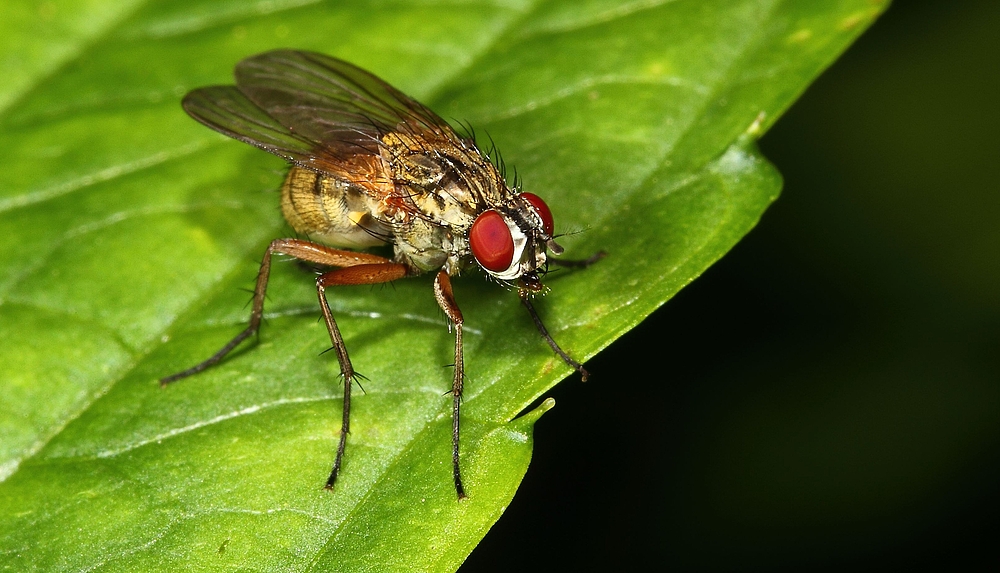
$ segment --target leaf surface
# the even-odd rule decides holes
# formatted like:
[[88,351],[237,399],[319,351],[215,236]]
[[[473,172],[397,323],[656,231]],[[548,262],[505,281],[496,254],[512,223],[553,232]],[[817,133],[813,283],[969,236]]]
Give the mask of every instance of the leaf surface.
[[[246,295],[268,240],[290,234],[277,209],[282,161],[208,131],[185,116],[177,102],[193,87],[230,82],[232,65],[245,56],[280,46],[329,52],[373,71],[450,119],[467,121],[499,147],[528,190],[546,197],[570,258],[605,250],[610,256],[586,271],[551,273],[549,295],[536,303],[555,338],[579,360],[592,356],[692,281],[750,230],[780,189],[780,177],[755,149],[754,141],[825,66],[885,8],[880,2],[677,1],[316,2],[311,0],[116,2],[62,0],[38,7],[8,3],[2,10],[4,67],[17,80],[0,89],[0,336],[0,563],[17,571],[254,570],[455,570],[508,505],[531,459],[531,425],[550,403],[517,417],[570,371],[540,339],[514,295],[472,273],[454,282],[467,323],[462,462],[471,499],[457,504],[450,478],[450,383],[453,341],[432,297],[429,276],[397,282],[390,288],[347,287],[328,296],[355,364],[369,379],[355,400],[345,468],[333,494],[322,490],[339,430],[339,371],[318,313],[311,275],[290,262],[275,265],[263,333],[215,368],[162,390],[155,380],[204,359],[238,332],[247,318]],[[627,408],[625,387],[612,391]]]

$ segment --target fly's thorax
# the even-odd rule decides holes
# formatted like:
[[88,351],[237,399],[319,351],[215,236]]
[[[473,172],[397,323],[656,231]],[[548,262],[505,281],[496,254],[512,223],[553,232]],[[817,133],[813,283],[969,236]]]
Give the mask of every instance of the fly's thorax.
[[331,246],[353,248],[362,248],[380,245],[392,240],[392,229],[381,220],[381,203],[364,188],[349,181],[292,165],[282,187],[281,206],[284,217],[297,233]]
[[479,213],[490,206],[504,201],[513,195],[494,166],[472,146],[455,139],[444,145],[431,146],[422,139],[395,131],[383,137],[384,158],[389,163],[395,185],[394,196],[405,205],[406,216],[399,219],[396,229],[396,259],[424,271],[431,271],[443,268],[450,274],[456,274],[472,260],[467,236]]
[[420,218],[411,218],[397,229],[397,239],[395,247],[396,260],[403,263],[420,272],[432,272],[445,268],[451,275],[457,271],[458,258],[455,254],[455,249],[452,241],[453,235],[447,228],[435,224],[428,220]]
[[397,259],[423,271],[435,271],[443,268],[450,274],[457,274],[471,256],[468,241],[468,231],[475,220],[476,212],[460,199],[469,191],[451,181],[439,188],[430,188],[418,186],[405,187],[409,201],[414,208],[403,217],[395,229]]

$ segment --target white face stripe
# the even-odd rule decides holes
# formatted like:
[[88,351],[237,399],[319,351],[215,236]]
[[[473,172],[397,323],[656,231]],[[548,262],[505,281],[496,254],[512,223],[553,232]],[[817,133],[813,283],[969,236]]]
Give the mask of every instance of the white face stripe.
[[513,221],[504,214],[500,213],[507,226],[513,240],[514,246],[514,254],[510,266],[505,270],[501,272],[490,272],[495,276],[503,280],[512,280],[520,277],[522,273],[521,266],[521,262],[525,248],[527,244],[527,237]]

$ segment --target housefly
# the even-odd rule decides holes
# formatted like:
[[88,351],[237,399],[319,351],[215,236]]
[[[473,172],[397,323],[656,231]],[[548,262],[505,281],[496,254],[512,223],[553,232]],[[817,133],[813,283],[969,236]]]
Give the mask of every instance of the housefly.
[[[586,379],[587,371],[554,342],[531,304],[531,296],[544,290],[540,278],[548,269],[548,253],[561,254],[563,249],[555,242],[552,211],[540,197],[508,185],[499,167],[477,148],[473,138],[458,135],[448,123],[426,107],[366,71],[327,55],[282,49],[250,57],[236,64],[234,85],[202,87],[187,94],[181,103],[188,114],[208,127],[286,159],[292,165],[281,189],[281,213],[301,238],[276,239],[266,248],[257,278],[249,325],[208,360],[160,380],[163,385],[202,371],[218,362],[260,328],[272,255],[286,255],[304,262],[334,268],[315,278],[320,308],[339,363],[344,384],[342,424],[336,456],[325,488],[331,489],[340,470],[349,429],[352,384],[358,377],[324,293],[332,286],[382,283],[425,273],[435,273],[433,291],[437,302],[455,329],[452,453],[453,477],[459,500],[465,497],[459,466],[459,416],[464,377],[463,346],[463,316],[454,297],[450,277],[477,265],[494,279],[513,285],[543,338],[560,357]],[[393,258],[354,250],[392,244]],[[583,266],[600,256],[587,261],[562,261],[568,266]]]

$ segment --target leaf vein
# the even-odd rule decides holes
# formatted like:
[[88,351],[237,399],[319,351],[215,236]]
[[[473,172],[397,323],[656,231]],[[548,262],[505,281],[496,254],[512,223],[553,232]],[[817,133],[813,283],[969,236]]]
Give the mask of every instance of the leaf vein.
[[608,75],[582,78],[573,85],[560,89],[548,95],[543,95],[532,101],[492,115],[480,116],[477,120],[483,122],[492,122],[500,120],[507,120],[549,106],[594,87],[605,85],[659,85],[689,89],[700,94],[704,94],[708,91],[707,87],[677,76],[670,76],[650,77],[609,74]]
[[0,199],[0,214],[13,210],[59,198],[94,185],[152,168],[172,160],[189,156],[201,151],[209,145],[206,140],[185,145],[172,150],[164,151],[121,164],[102,168],[95,172],[53,185],[47,188],[28,192],[21,195]]
[[585,18],[581,18],[575,21],[568,21],[560,23],[553,23],[547,26],[542,26],[523,35],[524,39],[579,31],[591,27],[612,22],[638,13],[655,9],[679,0],[637,0],[632,2],[625,2],[612,8]]

